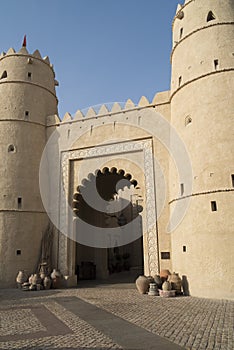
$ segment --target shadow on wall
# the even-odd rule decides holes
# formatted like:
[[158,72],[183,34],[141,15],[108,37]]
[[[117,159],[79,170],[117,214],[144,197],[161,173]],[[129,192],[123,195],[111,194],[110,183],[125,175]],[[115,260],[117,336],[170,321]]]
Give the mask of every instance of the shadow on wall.
[[187,278],[187,277],[186,275],[182,275],[182,284],[183,292],[185,296],[190,296],[189,285]]

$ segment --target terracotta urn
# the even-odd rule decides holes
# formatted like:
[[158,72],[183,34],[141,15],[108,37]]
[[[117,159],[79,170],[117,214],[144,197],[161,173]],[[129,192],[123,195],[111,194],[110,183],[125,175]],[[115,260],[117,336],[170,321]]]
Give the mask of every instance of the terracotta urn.
[[52,288],[56,289],[61,287],[61,274],[59,270],[53,269],[53,270],[51,274],[52,284]]
[[31,274],[28,280],[30,285],[31,283],[32,285],[33,274]]
[[138,290],[140,294],[146,294],[148,292],[149,288],[150,281],[149,280],[146,276],[139,276],[136,280],[136,284],[137,290]]
[[162,281],[159,275],[155,275],[154,277],[154,281],[156,284],[158,289],[161,289],[162,285]]
[[61,274],[59,270],[53,269],[52,274],[51,272],[51,277],[52,281],[54,278],[58,278],[59,277],[60,279],[61,275]]
[[182,281],[178,274],[178,273],[173,272],[168,278],[168,281],[171,283],[172,289],[176,291],[176,294],[181,294]]
[[169,270],[165,269],[164,269],[160,271],[160,277],[162,281],[163,282],[167,280],[169,275],[171,274]]
[[40,267],[40,271],[38,272],[40,272],[40,276],[42,280],[48,275],[47,270],[47,263],[45,262],[43,263],[42,263]]
[[39,275],[40,274],[35,273],[37,274],[34,274],[31,280],[31,284],[34,285],[42,284],[41,283],[42,281]]
[[169,281],[165,281],[162,285],[162,290],[165,291],[170,291],[172,288],[171,283]]
[[149,281],[149,283],[154,283],[154,278],[151,276],[147,276],[147,278]]
[[43,279],[43,283],[45,290],[46,290],[50,289],[52,282],[51,278],[49,276],[45,276],[44,281]]
[[23,271],[25,270],[20,270],[22,271],[19,271],[16,278],[16,282],[17,282],[19,288],[23,283],[25,283],[26,282],[28,278],[25,272]]

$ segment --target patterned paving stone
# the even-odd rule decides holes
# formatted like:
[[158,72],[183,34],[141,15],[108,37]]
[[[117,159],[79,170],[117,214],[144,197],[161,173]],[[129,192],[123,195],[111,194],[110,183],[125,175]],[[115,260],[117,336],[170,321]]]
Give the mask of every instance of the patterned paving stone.
[[46,329],[35,316],[32,312],[32,310],[30,309],[22,309],[20,310],[10,310],[2,311],[0,315],[0,336],[3,336],[19,334],[25,334],[34,332],[45,331]]
[[[118,343],[66,308],[65,304],[61,305],[59,300],[77,297],[92,305],[97,307],[130,323],[138,326],[154,334],[162,336],[188,350],[233,350],[234,346],[233,324],[234,316],[234,302],[229,300],[216,300],[187,297],[182,297],[166,299],[158,297],[151,297],[147,295],[140,295],[135,289],[133,285],[93,286],[66,290],[46,291],[26,293],[18,290],[4,291],[0,289],[0,311],[3,326],[0,335],[0,350],[11,349],[34,349],[53,350],[57,349],[104,350],[110,349],[115,350],[124,349]],[[39,306],[44,308],[53,321],[49,324],[42,315],[37,314]],[[15,316],[19,322],[26,318],[31,321],[26,325],[17,326],[17,321],[11,321]],[[17,339],[21,335],[22,339]]]

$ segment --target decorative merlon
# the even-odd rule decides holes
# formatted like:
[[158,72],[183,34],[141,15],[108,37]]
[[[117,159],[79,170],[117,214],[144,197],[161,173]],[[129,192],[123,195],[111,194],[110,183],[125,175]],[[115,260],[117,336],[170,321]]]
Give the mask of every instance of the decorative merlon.
[[29,54],[27,49],[25,48],[27,47],[21,47],[19,51],[16,53],[20,54],[27,55]]
[[10,54],[14,54],[15,52],[14,48],[9,48],[8,52],[7,50],[7,55]]
[[87,114],[85,116],[86,118],[90,118],[96,116],[96,112],[95,111],[91,106],[88,110]]
[[50,63],[49,57],[47,56],[46,55],[43,59],[42,57],[39,51],[40,50],[36,50],[31,54],[30,54],[25,46],[22,46],[18,52],[16,52],[14,48],[9,48],[7,52],[8,53],[3,52],[0,54],[0,58],[2,58],[4,56],[16,54],[17,55],[28,55],[32,57],[32,58],[36,58],[42,60],[46,63],[51,66],[52,70],[53,68],[53,67]]
[[42,59],[42,57],[39,51],[40,50],[35,50],[32,55],[33,56],[36,58]]
[[56,115],[51,115],[47,117],[47,126],[58,125],[62,122],[61,121],[58,115],[54,114]]
[[135,108],[135,106],[134,102],[130,99],[129,98],[126,102],[125,107],[125,109],[130,109]]
[[79,120],[84,118],[84,117],[83,113],[79,110],[77,110],[76,114],[75,112],[74,120]]
[[109,112],[105,104],[104,105],[103,104],[99,110],[98,114],[101,115],[105,115],[109,113]]
[[70,113],[66,112],[63,118],[62,119],[62,123],[65,122],[72,121],[72,117]]
[[47,126],[57,125],[61,123],[62,124],[84,120],[89,120],[87,119],[106,116],[110,116],[134,110],[142,109],[147,108],[154,107],[158,105],[170,103],[170,91],[165,91],[156,93],[151,103],[148,100],[145,96],[142,96],[139,101],[138,105],[135,105],[131,99],[128,99],[125,104],[121,106],[119,103],[115,102],[110,111],[105,104],[102,105],[97,113],[91,106],[84,115],[82,111],[79,110],[78,109],[73,118],[70,113],[66,112],[64,116],[61,121],[58,116],[49,116],[47,119]]
[[169,91],[165,91],[156,93],[152,101],[153,106],[155,103],[155,105],[165,103],[169,103],[170,99],[170,89]]
[[180,11],[182,7],[182,5],[180,4],[177,5],[176,13],[178,13],[178,11]]
[[47,63],[50,64],[50,61],[48,56],[46,56],[42,59]]
[[122,109],[119,103],[115,102],[112,107],[111,112],[113,113],[114,112],[118,112],[122,110]]
[[148,105],[149,105],[149,103],[148,99],[144,96],[142,96],[139,101],[138,104],[139,107],[144,107]]

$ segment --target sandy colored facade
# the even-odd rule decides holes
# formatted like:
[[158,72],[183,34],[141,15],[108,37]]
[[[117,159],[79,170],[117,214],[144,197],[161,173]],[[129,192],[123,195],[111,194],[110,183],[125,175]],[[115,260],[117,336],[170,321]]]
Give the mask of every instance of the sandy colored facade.
[[[233,123],[233,75],[234,1],[203,0],[190,0],[179,6],[172,25],[173,34],[171,90],[156,94],[151,103],[143,96],[136,106],[130,99],[124,105],[116,103],[109,108],[103,105],[98,111],[91,108],[83,114],[79,109],[73,118],[67,112],[62,120],[58,117],[55,87],[57,83],[52,65],[47,57],[43,59],[37,51],[30,55],[24,47],[17,53],[12,49],[0,56],[0,126],[1,178],[0,185],[2,196],[0,211],[0,287],[14,286],[17,271],[23,269],[30,273],[34,272],[40,259],[41,241],[50,218],[58,229],[54,229],[51,262],[53,266],[59,268],[72,286],[76,283],[77,266],[86,261],[96,264],[96,277],[106,280],[112,271],[118,239],[102,249],[99,244],[81,244],[89,236],[79,232],[78,219],[103,232],[122,225],[120,221],[124,218],[124,224],[134,222],[133,230],[138,238],[118,248],[118,255],[129,255],[131,270],[138,274],[143,267],[145,275],[156,275],[162,268],[178,272],[188,284],[191,295],[204,297],[233,298],[234,286],[231,272],[234,268],[233,253],[233,190],[234,186]],[[98,193],[105,199],[107,206],[104,213],[84,202],[85,194],[92,193],[92,186],[96,180]],[[125,209],[112,215],[108,214],[108,204],[117,206],[120,199],[126,200],[129,204]],[[82,239],[75,242],[80,234]]]

